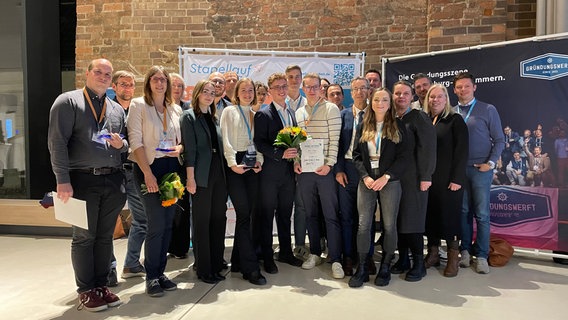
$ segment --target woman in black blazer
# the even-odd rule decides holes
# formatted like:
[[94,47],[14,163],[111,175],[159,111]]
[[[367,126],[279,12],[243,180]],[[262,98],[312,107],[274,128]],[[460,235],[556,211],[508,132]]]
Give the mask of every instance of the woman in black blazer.
[[225,180],[224,163],[222,154],[223,146],[219,122],[215,114],[216,109],[213,103],[215,94],[215,87],[213,83],[207,80],[201,80],[195,86],[192,97],[191,109],[185,111],[180,120],[181,124],[181,131],[184,148],[184,163],[187,173],[187,180],[186,189],[192,196],[194,232],[194,254],[198,278],[207,283],[215,283],[226,278],[220,274],[223,264],[224,242],[226,222],[226,213],[227,189]]
[[397,215],[402,191],[399,178],[404,171],[409,151],[404,142],[404,126],[396,117],[395,111],[392,105],[392,95],[388,89],[381,88],[371,91],[371,112],[366,112],[363,121],[357,129],[353,154],[353,160],[361,178],[359,182],[357,194],[357,207],[359,214],[359,223],[357,235],[357,245],[359,256],[359,265],[355,274],[349,281],[349,287],[359,287],[369,280],[369,275],[366,264],[368,249],[371,245],[370,232],[371,225],[374,221],[375,205],[378,198],[382,214],[384,230],[384,239],[381,265],[375,281],[377,286],[387,286],[390,280],[390,264],[394,256],[397,240]]
[[453,112],[450,104],[447,90],[445,86],[436,84],[429,89],[425,99],[424,110],[430,117],[436,129],[437,137],[437,156],[436,167],[432,179],[432,185],[430,189],[428,203],[426,219],[426,234],[428,238],[428,252],[424,263],[426,268],[440,265],[439,250],[441,239],[445,239],[448,247],[448,261],[443,275],[447,277],[453,277],[457,275],[459,268],[459,239],[461,228],[460,215],[463,198],[463,187],[466,177],[466,168],[469,148],[468,129],[462,117],[458,114]]

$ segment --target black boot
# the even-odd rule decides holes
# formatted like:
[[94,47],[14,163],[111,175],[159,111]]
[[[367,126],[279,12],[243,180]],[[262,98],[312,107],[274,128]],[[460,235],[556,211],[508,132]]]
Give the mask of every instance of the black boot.
[[383,252],[382,256],[381,263],[377,276],[375,279],[375,285],[380,286],[386,286],[389,284],[391,277],[391,263],[393,259],[394,255],[395,254],[387,254]]
[[349,287],[355,288],[360,287],[362,286],[364,282],[368,282],[369,280],[369,272],[367,268],[366,259],[367,261],[367,256],[368,255],[364,254],[363,255],[359,255],[359,264],[357,268],[356,272],[350,279],[348,283]]
[[424,263],[424,255],[422,254],[413,254],[413,265],[409,272],[408,271],[405,277],[405,281],[414,282],[419,281],[424,277],[426,276],[426,269]]
[[399,258],[397,262],[392,266],[391,271],[392,274],[400,274],[404,273],[410,269],[410,262],[408,254],[408,248],[399,248]]

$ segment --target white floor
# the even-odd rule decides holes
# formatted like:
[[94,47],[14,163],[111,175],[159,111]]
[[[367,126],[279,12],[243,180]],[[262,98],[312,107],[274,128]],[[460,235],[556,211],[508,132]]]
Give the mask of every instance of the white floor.
[[[323,264],[309,271],[278,263],[280,271],[277,275],[267,275],[268,285],[260,287],[254,286],[243,280],[240,274],[228,273],[226,280],[212,286],[198,281],[195,273],[188,267],[193,261],[192,256],[185,260],[168,259],[167,275],[178,284],[178,289],[160,298],[152,298],[145,295],[143,278],[121,279],[118,287],[113,289],[125,303],[121,306],[97,313],[76,310],[77,302],[73,272],[70,261],[70,238],[44,238],[9,236],[0,236],[0,269],[2,273],[0,281],[0,319],[205,319],[209,320],[226,319],[398,319],[540,319],[568,319],[568,267],[552,263],[551,259],[516,255],[505,268],[492,268],[489,275],[478,275],[471,269],[462,269],[456,278],[445,278],[441,275],[442,269],[429,269],[428,274],[422,281],[414,283],[404,281],[402,277],[394,275],[389,287],[379,288],[372,284],[374,277],[363,288],[355,289],[347,287],[348,278],[336,281],[330,276],[330,264]],[[115,240],[115,252],[121,269],[126,247],[126,239]],[[230,257],[231,243],[227,239],[226,259]]]

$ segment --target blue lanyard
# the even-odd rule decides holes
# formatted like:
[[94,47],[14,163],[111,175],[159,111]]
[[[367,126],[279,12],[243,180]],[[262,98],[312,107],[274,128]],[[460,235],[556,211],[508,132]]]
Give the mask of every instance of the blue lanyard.
[[464,121],[466,124],[468,120],[476,103],[476,100],[475,97],[468,112],[465,118],[464,117]]
[[292,122],[290,118],[290,115],[288,107],[286,110],[287,112],[288,117],[287,117],[289,121],[286,121],[282,115],[280,111],[281,110],[277,110],[278,113],[280,118],[283,123],[283,126],[286,127],[291,126]]
[[291,108],[289,101],[292,101],[292,99],[288,98],[286,99],[286,103],[287,107],[288,107],[295,111],[300,107],[302,100],[303,97],[300,95],[298,99],[298,104],[297,102],[296,108]]
[[242,109],[240,105],[237,106],[237,107],[241,114],[246,126],[249,139],[249,143],[250,141],[251,143],[252,139],[251,129]]
[[382,134],[383,123],[381,123],[380,126],[376,139],[375,146],[376,150],[376,154],[377,156],[381,154],[379,153],[382,140],[381,138]]

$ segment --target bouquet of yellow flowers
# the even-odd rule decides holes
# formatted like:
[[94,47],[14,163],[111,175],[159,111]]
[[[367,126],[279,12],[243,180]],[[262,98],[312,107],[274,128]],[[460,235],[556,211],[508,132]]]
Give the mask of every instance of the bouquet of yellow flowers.
[[[177,173],[173,172],[174,173],[168,173],[163,176],[160,182],[159,187],[160,198],[162,201],[162,207],[168,207],[177,203],[178,199],[181,199],[183,195],[185,190],[185,186],[181,183],[181,179]],[[146,184],[142,184],[141,189],[143,194],[147,194],[148,192]]]
[[[295,126],[286,127],[279,131],[277,135],[276,139],[274,143],[274,146],[289,148],[294,148],[299,149],[301,143],[307,140],[307,134],[305,130],[299,127]],[[289,159],[289,161],[293,161],[295,159]],[[299,158],[299,156],[296,157]]]

